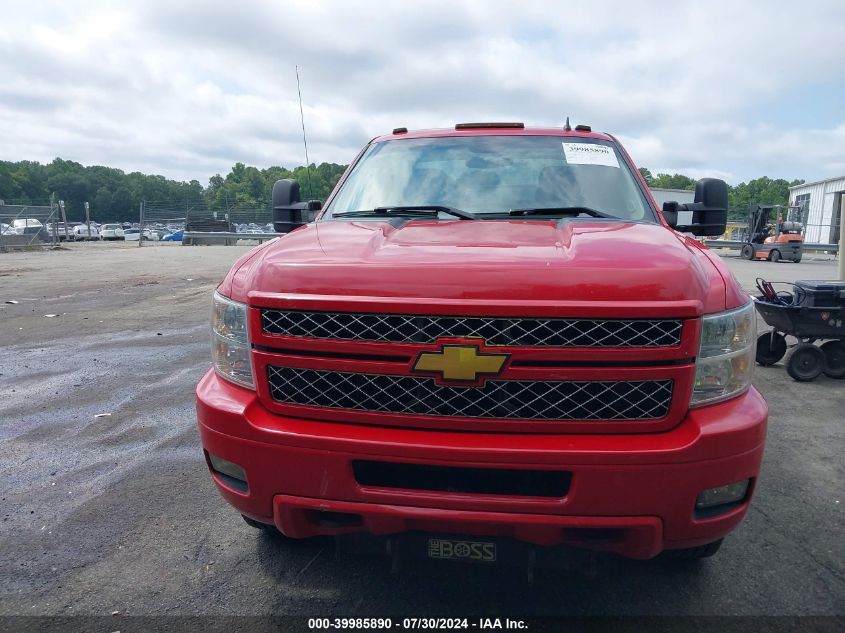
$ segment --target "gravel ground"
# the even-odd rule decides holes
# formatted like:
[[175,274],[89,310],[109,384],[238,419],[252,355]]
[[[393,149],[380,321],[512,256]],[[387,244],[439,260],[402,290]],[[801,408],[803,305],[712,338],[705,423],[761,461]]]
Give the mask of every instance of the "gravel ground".
[[[714,558],[690,567],[661,560],[637,562],[600,554],[591,569],[575,558],[568,568],[543,572],[532,587],[518,568],[418,564],[392,574],[386,559],[346,554],[336,561],[333,540],[285,541],[248,528],[216,493],[201,457],[193,409],[193,387],[209,364],[207,324],[211,290],[245,247],[101,244],[74,244],[60,251],[0,254],[0,391],[0,615],[194,615],[469,615],[825,615],[845,613],[843,436],[845,427],[845,382],[824,377],[805,385],[790,380],[781,365],[756,370],[755,382],[771,406],[769,441],[758,493],[748,517]],[[757,275],[781,279],[835,277],[833,261],[807,258],[800,264],[753,263],[729,257],[731,268],[749,291]]]

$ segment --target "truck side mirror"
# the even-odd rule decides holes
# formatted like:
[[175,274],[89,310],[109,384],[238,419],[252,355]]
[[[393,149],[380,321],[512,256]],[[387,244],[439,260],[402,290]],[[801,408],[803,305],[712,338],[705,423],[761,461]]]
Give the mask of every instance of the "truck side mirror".
[[727,185],[723,180],[707,178],[699,180],[696,184],[694,203],[682,204],[672,201],[663,203],[663,214],[666,221],[669,226],[681,232],[688,232],[698,236],[721,235],[726,230],[727,220],[728,194]]
[[276,232],[287,233],[313,220],[316,213],[322,208],[322,204],[319,200],[301,201],[300,187],[298,181],[291,179],[280,179],[274,183],[272,194],[273,227]]

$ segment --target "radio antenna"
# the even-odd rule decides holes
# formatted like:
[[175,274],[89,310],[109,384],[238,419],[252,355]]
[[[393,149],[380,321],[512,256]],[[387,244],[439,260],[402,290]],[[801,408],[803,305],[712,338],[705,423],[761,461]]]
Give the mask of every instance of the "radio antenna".
[[302,102],[298,65],[295,66],[297,83],[297,87],[299,102],[303,140],[306,162],[306,183],[309,200],[313,195],[310,179],[310,163],[308,155],[307,143]]

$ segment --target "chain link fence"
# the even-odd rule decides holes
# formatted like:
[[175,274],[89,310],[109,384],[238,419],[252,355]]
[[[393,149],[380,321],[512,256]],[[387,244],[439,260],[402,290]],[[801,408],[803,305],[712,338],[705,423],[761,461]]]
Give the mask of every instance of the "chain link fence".
[[805,235],[808,241],[829,244],[839,244],[840,234],[841,212],[835,214],[829,223],[805,223]]
[[[838,245],[840,232],[841,212],[835,208],[832,219],[828,222],[813,222],[809,221],[814,217],[810,212],[808,205],[805,203],[782,209],[782,219],[799,223],[803,227],[802,234],[807,245]],[[744,242],[748,241],[748,219],[729,221],[723,239]],[[769,223],[777,222],[778,216],[773,214]],[[753,210],[753,206],[749,213]]]
[[[840,209],[834,209],[833,217],[828,221],[818,221],[823,219],[823,214],[811,213],[808,200],[803,200],[799,205],[790,208],[790,219],[802,223],[804,237],[807,243],[835,244],[839,242],[841,214]],[[818,220],[811,223],[811,219]]]
[[7,252],[12,250],[56,245],[66,233],[67,227],[59,220],[58,205],[53,203],[45,205],[19,204],[8,204],[0,203],[0,252]]
[[[137,240],[139,246],[145,243],[165,241],[181,241],[181,233],[185,230],[187,214],[190,206],[174,203],[160,203],[143,201],[140,206],[139,221],[139,227],[129,230],[129,241]],[[124,233],[126,239],[126,231]]]
[[182,231],[205,233],[227,233],[243,235],[243,239],[250,239],[249,235],[265,235],[274,231],[272,221],[272,210],[269,205],[262,207],[256,207],[229,205],[223,207],[211,206],[201,200],[175,202],[161,201],[146,201],[141,204],[140,221],[141,242],[159,241],[161,235],[175,235]]

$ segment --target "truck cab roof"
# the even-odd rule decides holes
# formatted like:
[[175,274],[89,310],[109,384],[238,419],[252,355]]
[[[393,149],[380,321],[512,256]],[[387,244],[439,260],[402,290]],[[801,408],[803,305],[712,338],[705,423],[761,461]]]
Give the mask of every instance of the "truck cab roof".
[[614,141],[613,137],[604,133],[594,132],[590,130],[566,129],[562,127],[516,127],[511,125],[496,127],[489,124],[469,124],[473,127],[421,129],[401,132],[406,128],[398,128],[392,133],[376,137],[370,142],[379,142],[404,139],[469,136],[555,136],[596,139],[606,141]]

